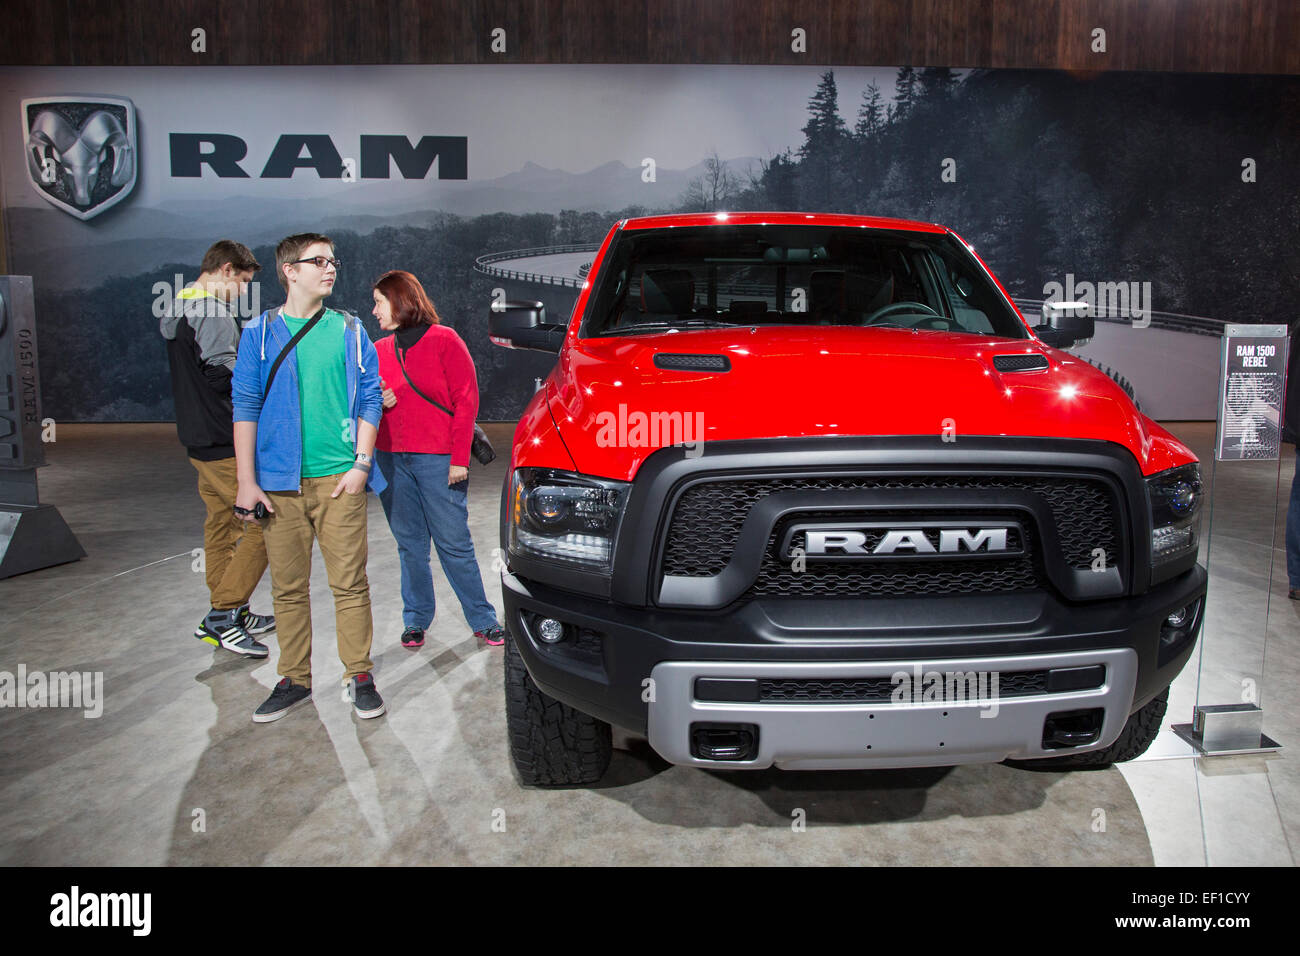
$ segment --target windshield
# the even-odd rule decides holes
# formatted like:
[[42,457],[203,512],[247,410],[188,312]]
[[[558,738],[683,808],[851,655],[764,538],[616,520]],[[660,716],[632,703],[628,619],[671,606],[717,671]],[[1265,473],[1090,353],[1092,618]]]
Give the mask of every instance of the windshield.
[[619,236],[600,270],[600,286],[580,334],[618,336],[744,325],[829,325],[951,331],[1027,339],[1027,330],[974,257],[952,235],[824,226],[738,225],[628,231]]

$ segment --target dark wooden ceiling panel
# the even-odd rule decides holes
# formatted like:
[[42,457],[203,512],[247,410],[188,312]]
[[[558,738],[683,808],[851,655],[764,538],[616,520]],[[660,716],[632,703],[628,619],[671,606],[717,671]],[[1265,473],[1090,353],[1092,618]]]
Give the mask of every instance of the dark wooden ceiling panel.
[[[0,33],[0,64],[13,65],[192,65],[411,63],[785,63],[1264,73],[1300,73],[1300,0],[815,0],[368,0],[172,0],[156,3],[125,0],[8,0]],[[791,30],[806,30],[807,52],[791,51]],[[192,29],[206,29],[206,52],[192,51]],[[1106,53],[1092,50],[1092,30],[1106,30]],[[506,51],[492,51],[492,30],[506,30]]]

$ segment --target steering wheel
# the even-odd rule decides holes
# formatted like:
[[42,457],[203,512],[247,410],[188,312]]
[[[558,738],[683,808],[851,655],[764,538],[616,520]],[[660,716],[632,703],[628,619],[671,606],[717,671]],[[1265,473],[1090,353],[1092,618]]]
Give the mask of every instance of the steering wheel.
[[923,303],[912,301],[900,301],[883,306],[864,318],[863,325],[870,325],[887,315],[896,312],[920,312],[934,318],[945,319],[945,317],[929,306]]

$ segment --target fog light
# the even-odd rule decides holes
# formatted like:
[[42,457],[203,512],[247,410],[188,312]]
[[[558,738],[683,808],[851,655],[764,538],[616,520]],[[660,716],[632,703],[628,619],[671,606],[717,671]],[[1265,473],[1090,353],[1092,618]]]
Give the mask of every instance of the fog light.
[[566,634],[564,624],[553,618],[545,618],[539,622],[537,629],[538,635],[541,640],[549,644],[553,644],[562,640]]
[[1159,650],[1157,660],[1157,667],[1164,666],[1189,647],[1195,636],[1201,614],[1201,601],[1196,601],[1191,604],[1170,613],[1161,624]]

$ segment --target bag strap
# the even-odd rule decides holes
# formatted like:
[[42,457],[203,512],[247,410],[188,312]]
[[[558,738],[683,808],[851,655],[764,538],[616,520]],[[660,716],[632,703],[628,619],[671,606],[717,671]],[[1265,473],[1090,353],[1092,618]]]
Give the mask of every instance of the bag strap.
[[402,352],[396,341],[394,341],[394,353],[400,368],[406,380],[413,390],[422,398],[428,402],[454,418],[454,414],[452,410],[443,405],[421,391],[414,383],[406,370]]
[[274,361],[267,379],[263,395],[269,395],[271,387],[280,366],[286,357],[295,347],[298,343],[320,320],[327,309],[322,305],[318,312],[308,320],[304,326],[296,332]]

